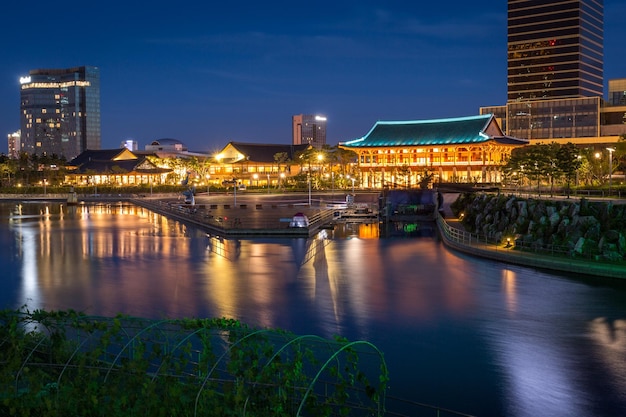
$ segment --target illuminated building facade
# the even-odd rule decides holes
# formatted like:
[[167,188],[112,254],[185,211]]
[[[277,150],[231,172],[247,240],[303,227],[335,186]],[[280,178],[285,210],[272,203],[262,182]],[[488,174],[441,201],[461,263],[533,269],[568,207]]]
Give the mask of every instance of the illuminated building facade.
[[326,143],[326,130],[327,118],[319,115],[307,115],[301,114],[292,116],[292,144],[297,145],[307,144],[317,148],[322,148]]
[[309,144],[292,145],[247,143],[243,142],[229,142],[214,158],[214,163],[210,166],[209,176],[211,184],[219,186],[226,182],[234,180],[241,185],[263,187],[281,187],[286,178],[298,174],[300,165],[292,164],[298,155],[310,148]]
[[144,155],[137,155],[126,148],[119,149],[95,150],[86,150],[69,162],[67,166],[68,172],[65,179],[66,183],[80,186],[89,185],[125,186],[142,185],[158,185],[166,183],[167,176],[173,169],[158,167]]
[[378,121],[365,137],[339,144],[341,148],[352,150],[357,153],[361,187],[367,188],[400,187],[415,188],[426,173],[435,174],[435,181],[460,182],[499,182],[501,178],[501,168],[514,148],[528,144],[527,140],[505,136],[492,114],[459,118],[416,121]]
[[603,0],[564,0],[547,2],[543,0],[508,0],[508,102],[593,97],[603,96]]
[[603,45],[604,41],[603,20],[604,10],[602,0],[566,0],[551,2],[539,0],[508,0],[508,74],[507,105],[482,107],[480,114],[494,114],[503,130],[509,135],[537,142],[575,143],[580,145],[613,143],[619,139],[619,135],[626,133],[626,124],[614,122],[621,117],[616,111],[610,97],[608,103],[603,102]]
[[9,158],[15,159],[19,158],[19,154],[21,147],[21,133],[19,130],[15,132],[8,135],[8,154]]
[[28,76],[21,77],[21,113],[22,151],[29,154],[65,156],[69,161],[87,149],[96,150],[101,148],[100,82],[98,67],[82,66],[66,69],[39,69],[30,71]]

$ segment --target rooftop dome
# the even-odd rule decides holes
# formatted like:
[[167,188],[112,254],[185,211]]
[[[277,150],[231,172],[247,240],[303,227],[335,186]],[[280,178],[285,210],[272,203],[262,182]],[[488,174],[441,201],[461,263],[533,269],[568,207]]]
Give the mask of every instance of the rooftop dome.
[[164,145],[168,146],[179,145],[184,145],[180,140],[171,138],[161,138],[163,139],[158,139],[151,142],[151,145],[155,146]]

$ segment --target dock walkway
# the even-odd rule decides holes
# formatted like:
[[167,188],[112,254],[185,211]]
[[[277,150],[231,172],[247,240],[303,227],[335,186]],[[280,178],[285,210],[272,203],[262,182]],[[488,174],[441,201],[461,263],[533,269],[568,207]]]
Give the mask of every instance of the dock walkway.
[[[228,204],[201,204],[191,205],[182,203],[174,199],[167,200],[144,198],[130,199],[132,203],[183,222],[190,223],[201,228],[209,233],[227,237],[309,237],[314,235],[332,222],[335,210],[330,209],[311,207],[303,204],[249,204],[245,203],[236,205]],[[307,216],[310,224],[308,228],[300,227],[290,227],[290,223],[295,213],[301,213]]]

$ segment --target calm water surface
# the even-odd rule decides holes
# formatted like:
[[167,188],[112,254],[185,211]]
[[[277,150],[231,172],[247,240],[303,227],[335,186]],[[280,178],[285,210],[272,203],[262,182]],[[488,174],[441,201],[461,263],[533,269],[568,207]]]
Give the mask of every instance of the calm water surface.
[[119,313],[154,318],[197,317],[234,317],[252,325],[284,328],[299,334],[315,334],[326,337],[338,334],[353,340],[368,340],[384,351],[390,371],[390,395],[460,411],[477,416],[626,416],[626,288],[618,283],[557,275],[470,257],[447,250],[431,232],[417,238],[379,239],[374,226],[350,226],[316,239],[279,239],[227,240],[207,236],[203,232],[129,204],[108,204],[72,207],[51,203],[0,203],[0,269],[0,307],[9,308],[75,309],[92,315],[113,315]]

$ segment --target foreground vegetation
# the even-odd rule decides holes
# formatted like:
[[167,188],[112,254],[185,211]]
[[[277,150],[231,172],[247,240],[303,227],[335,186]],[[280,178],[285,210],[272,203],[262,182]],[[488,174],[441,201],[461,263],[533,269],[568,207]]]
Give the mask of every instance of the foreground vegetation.
[[191,319],[155,321],[121,316],[111,318],[89,317],[73,311],[29,311],[24,309],[0,311],[0,414],[15,416],[212,416],[383,415],[387,372],[382,354],[368,342],[349,342],[344,339],[326,340],[313,336],[297,336],[280,330],[252,329],[237,321],[228,319]]

